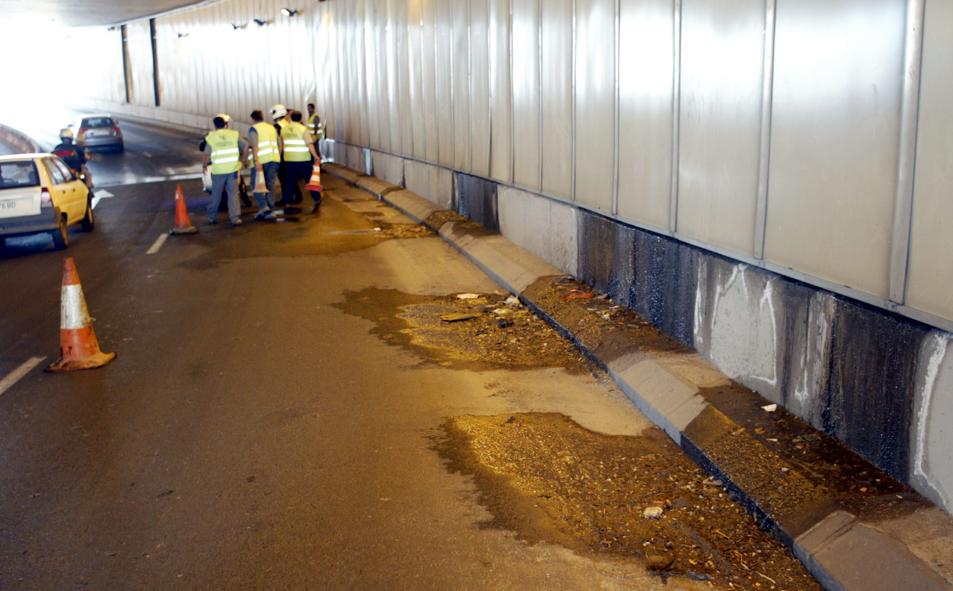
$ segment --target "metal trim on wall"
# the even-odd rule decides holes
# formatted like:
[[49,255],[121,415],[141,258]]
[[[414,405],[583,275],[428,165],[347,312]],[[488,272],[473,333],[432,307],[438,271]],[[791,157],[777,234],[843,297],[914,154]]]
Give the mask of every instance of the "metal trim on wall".
[[889,267],[889,300],[898,304],[905,303],[908,274],[914,192],[914,187],[922,61],[925,0],[907,0],[907,6],[900,125],[897,184]]
[[753,257],[760,260],[764,258],[768,203],[773,95],[774,69],[774,48],[776,24],[776,8],[777,0],[765,0],[765,26],[764,53],[762,71],[762,103],[759,172],[757,192],[754,245]]
[[571,174],[569,193],[570,199],[576,202],[576,93],[577,71],[576,61],[577,41],[576,37],[577,25],[577,0],[572,0],[571,34],[571,84],[570,95],[571,109],[571,153],[570,158]]
[[613,215],[618,215],[620,194],[619,195],[620,161],[619,149],[620,141],[620,68],[621,0],[614,0],[614,60],[614,85],[613,142],[613,169],[612,192],[612,204],[611,208]]
[[537,0],[537,54],[538,88],[537,92],[538,114],[538,141],[537,145],[538,159],[538,186],[535,190],[542,191],[544,184],[544,157],[543,153],[544,139],[544,129],[543,84],[543,0]]
[[677,230],[679,178],[680,124],[681,111],[680,107],[681,93],[681,32],[682,0],[674,0],[673,5],[673,79],[672,102],[672,155],[671,160],[672,172],[670,206],[669,230],[674,234]]

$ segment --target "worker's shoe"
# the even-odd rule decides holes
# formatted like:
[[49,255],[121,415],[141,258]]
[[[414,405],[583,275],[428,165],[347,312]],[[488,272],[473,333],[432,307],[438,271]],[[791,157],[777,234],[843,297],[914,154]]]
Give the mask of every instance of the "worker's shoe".
[[231,226],[233,226],[233,227],[242,225],[243,221],[239,218],[234,219],[230,221]]

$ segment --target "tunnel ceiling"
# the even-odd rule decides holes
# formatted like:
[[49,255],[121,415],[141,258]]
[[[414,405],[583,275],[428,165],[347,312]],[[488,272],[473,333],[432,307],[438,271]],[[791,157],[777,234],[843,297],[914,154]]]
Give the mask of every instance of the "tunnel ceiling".
[[172,9],[197,3],[193,0],[125,0],[119,3],[112,0],[1,0],[0,5],[0,22],[7,24],[14,23],[18,20],[33,19],[39,18],[60,24],[73,26],[108,25],[144,17]]

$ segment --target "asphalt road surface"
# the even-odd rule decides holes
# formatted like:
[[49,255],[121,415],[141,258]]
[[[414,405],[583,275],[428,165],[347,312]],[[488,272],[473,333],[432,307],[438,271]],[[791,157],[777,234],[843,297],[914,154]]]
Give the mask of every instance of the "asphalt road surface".
[[[665,581],[636,561],[576,552],[561,544],[523,540],[514,532],[495,526],[472,478],[450,470],[434,445],[447,418],[542,411],[567,415],[586,428],[611,435],[639,435],[649,422],[598,374],[552,366],[509,368],[505,364],[457,363],[452,335],[431,350],[399,328],[400,302],[445,301],[459,293],[493,294],[498,287],[435,236],[415,232],[398,213],[333,179],[320,214],[271,224],[205,225],[198,181],[183,181],[199,234],[163,239],[172,224],[175,180],[154,180],[188,174],[195,155],[195,135],[126,123],[127,153],[98,157],[92,168],[101,190],[94,233],[74,232],[67,252],[54,252],[47,237],[13,241],[0,259],[0,589],[709,589],[686,579]],[[102,348],[119,356],[106,368],[73,374],[46,374],[41,369],[57,358],[61,275],[64,255],[74,256]]]

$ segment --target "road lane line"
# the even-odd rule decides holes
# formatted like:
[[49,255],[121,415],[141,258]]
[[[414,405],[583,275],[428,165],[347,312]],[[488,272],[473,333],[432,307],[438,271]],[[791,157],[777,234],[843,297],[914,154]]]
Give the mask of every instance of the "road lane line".
[[168,238],[168,233],[164,233],[159,236],[146,253],[148,255],[152,255],[157,253],[162,247]]
[[0,396],[4,393],[33,369],[38,365],[44,361],[47,357],[32,357],[4,377],[0,382]]
[[99,202],[103,199],[114,197],[114,195],[108,191],[100,189],[95,191],[91,206],[94,210]]

